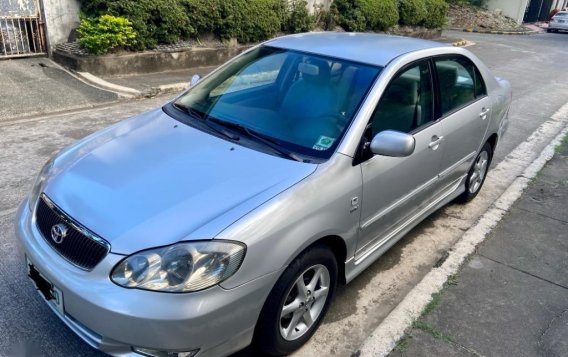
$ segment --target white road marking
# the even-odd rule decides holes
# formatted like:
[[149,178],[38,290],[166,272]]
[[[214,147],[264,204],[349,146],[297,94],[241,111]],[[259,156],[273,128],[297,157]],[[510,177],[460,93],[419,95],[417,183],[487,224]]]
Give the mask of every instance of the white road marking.
[[[404,333],[421,314],[423,310],[430,301],[433,294],[440,291],[448,278],[457,272],[465,260],[487,236],[522,194],[525,189],[530,182],[553,156],[555,148],[568,132],[568,102],[546,122],[541,125],[527,140],[519,145],[501,162],[488,175],[486,184],[490,185],[507,179],[514,170],[520,166],[524,168],[522,172],[471,228],[466,231],[462,237],[452,248],[447,259],[440,267],[432,269],[404,298],[363,343],[360,356],[384,356],[390,353]],[[549,137],[555,138],[542,150],[536,159],[530,161],[543,139]]]

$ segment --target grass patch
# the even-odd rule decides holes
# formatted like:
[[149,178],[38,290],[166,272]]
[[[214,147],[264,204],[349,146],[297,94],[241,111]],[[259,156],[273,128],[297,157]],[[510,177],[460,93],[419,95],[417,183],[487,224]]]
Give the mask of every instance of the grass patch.
[[426,306],[422,312],[421,316],[425,316],[432,312],[441,302],[441,296],[444,290],[440,290],[442,291],[436,293],[432,295],[432,299],[430,301]]
[[450,276],[447,281],[445,285],[448,286],[457,286],[459,281],[459,279],[460,277],[459,272]]
[[453,339],[448,335],[431,325],[421,321],[416,321],[413,325],[414,328],[420,330],[429,334],[433,336],[434,338],[443,340],[450,343],[454,343]]
[[455,286],[458,285],[459,279],[459,273],[454,273],[456,274],[451,275],[445,283],[443,287],[440,291],[433,294],[431,299],[427,305],[426,305],[421,314],[421,318],[427,315],[436,309],[440,305],[442,298],[443,293],[451,286]]
[[542,174],[541,175],[542,171],[541,169],[535,176],[531,178],[529,182],[529,186],[534,186],[540,178]]
[[560,153],[561,155],[564,150],[564,148],[568,146],[568,132],[562,139],[558,145],[556,145],[555,150],[555,154],[559,155]]
[[404,352],[408,349],[409,345],[409,340],[412,338],[408,335],[404,335],[397,343],[394,349],[395,350],[402,353],[403,352]]

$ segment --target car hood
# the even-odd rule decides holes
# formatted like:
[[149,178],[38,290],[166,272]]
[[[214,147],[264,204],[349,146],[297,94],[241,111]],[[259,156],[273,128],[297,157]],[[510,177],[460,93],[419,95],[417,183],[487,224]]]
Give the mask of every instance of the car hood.
[[118,124],[84,139],[58,155],[44,191],[51,200],[75,220],[109,242],[113,253],[129,254],[143,249],[170,244],[184,240],[212,239],[222,230],[253,209],[312,173],[317,165],[289,160],[237,145],[196,129],[172,119],[161,110],[155,110]]

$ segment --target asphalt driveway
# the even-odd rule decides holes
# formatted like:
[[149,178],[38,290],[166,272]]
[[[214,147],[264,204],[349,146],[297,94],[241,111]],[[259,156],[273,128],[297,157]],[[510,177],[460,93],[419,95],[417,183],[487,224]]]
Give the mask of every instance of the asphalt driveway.
[[118,101],[118,96],[114,93],[98,89],[79,81],[50,60],[45,58],[26,58],[14,60],[0,60],[0,121],[24,115],[53,112],[99,105]]

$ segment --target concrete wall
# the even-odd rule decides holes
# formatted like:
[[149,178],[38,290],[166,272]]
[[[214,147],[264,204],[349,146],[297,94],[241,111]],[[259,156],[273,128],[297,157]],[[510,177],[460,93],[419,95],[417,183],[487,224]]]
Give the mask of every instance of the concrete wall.
[[43,3],[44,16],[46,25],[47,40],[50,47],[50,54],[56,44],[67,42],[69,36],[72,30],[78,27],[80,22],[79,18],[80,6],[79,0],[41,0]]
[[503,14],[517,21],[518,24],[522,23],[523,19],[529,0],[489,0],[487,5],[490,10],[494,10],[498,9],[502,10]]
[[319,5],[323,5],[326,10],[329,10],[329,8],[333,0],[307,0],[308,4],[308,6],[307,6],[311,14],[312,13],[313,15],[315,7],[315,6]]

